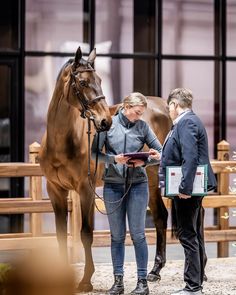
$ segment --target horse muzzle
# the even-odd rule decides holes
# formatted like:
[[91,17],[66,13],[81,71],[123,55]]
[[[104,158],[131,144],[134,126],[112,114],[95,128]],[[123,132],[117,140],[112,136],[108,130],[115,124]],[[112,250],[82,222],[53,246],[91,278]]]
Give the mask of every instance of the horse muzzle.
[[98,123],[100,124],[96,124],[95,122],[95,127],[98,132],[107,131],[110,129],[112,122],[111,120],[103,119]]

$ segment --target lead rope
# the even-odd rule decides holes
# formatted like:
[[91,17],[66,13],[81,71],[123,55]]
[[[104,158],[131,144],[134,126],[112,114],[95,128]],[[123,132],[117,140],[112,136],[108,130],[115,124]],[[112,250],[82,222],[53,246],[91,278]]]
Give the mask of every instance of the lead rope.
[[[114,213],[121,205],[124,199],[127,195],[132,185],[134,166],[134,164],[132,168],[131,181],[127,189],[127,191],[126,188],[127,186],[129,173],[127,173],[127,177],[126,181],[125,190],[126,190],[124,194],[120,200],[114,201],[110,201],[106,200],[102,197],[101,197],[97,194],[95,189],[95,185],[93,185],[93,182],[91,178],[91,168],[90,170],[91,162],[91,150],[90,145],[91,147],[91,141],[90,137],[91,133],[91,120],[93,120],[89,117],[87,117],[88,121],[88,132],[87,130],[88,137],[88,180],[90,187],[95,195],[97,197],[105,203],[115,204],[118,203],[118,205],[110,212],[105,213],[100,210],[97,205],[95,199],[94,202],[96,208],[101,214],[106,215],[110,215]],[[98,158],[99,138],[99,134],[98,132],[98,137],[96,155],[96,161],[94,174],[93,176],[95,181],[97,170],[98,162]]]

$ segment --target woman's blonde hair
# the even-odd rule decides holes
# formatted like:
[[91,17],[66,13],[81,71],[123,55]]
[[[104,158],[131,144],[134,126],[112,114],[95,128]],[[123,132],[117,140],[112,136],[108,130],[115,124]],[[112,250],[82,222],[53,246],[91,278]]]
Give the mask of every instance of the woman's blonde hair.
[[123,108],[126,105],[128,105],[132,107],[135,106],[144,106],[146,109],[147,105],[147,98],[142,94],[138,92],[133,92],[123,99]]

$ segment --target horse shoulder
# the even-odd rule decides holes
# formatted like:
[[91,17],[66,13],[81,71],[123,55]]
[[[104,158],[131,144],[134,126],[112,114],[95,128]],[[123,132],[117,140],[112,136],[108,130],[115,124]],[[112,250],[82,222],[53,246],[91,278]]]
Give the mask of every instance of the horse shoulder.
[[165,99],[158,97],[148,97],[148,103],[147,110],[144,115],[144,119],[150,126],[158,138],[161,143],[163,143],[171,127],[171,121],[168,110],[167,105],[167,103]]

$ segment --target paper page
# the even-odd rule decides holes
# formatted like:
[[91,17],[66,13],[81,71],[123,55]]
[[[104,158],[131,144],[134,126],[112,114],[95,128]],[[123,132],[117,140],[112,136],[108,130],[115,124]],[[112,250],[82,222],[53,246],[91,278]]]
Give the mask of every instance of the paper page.
[[[181,181],[182,175],[182,171],[180,166],[174,166],[172,167],[167,167],[166,184],[166,195],[168,196],[174,195],[178,195],[179,191],[179,186]],[[193,190],[192,195],[204,195],[206,192],[206,165],[202,165],[197,167],[197,169],[193,185]]]

